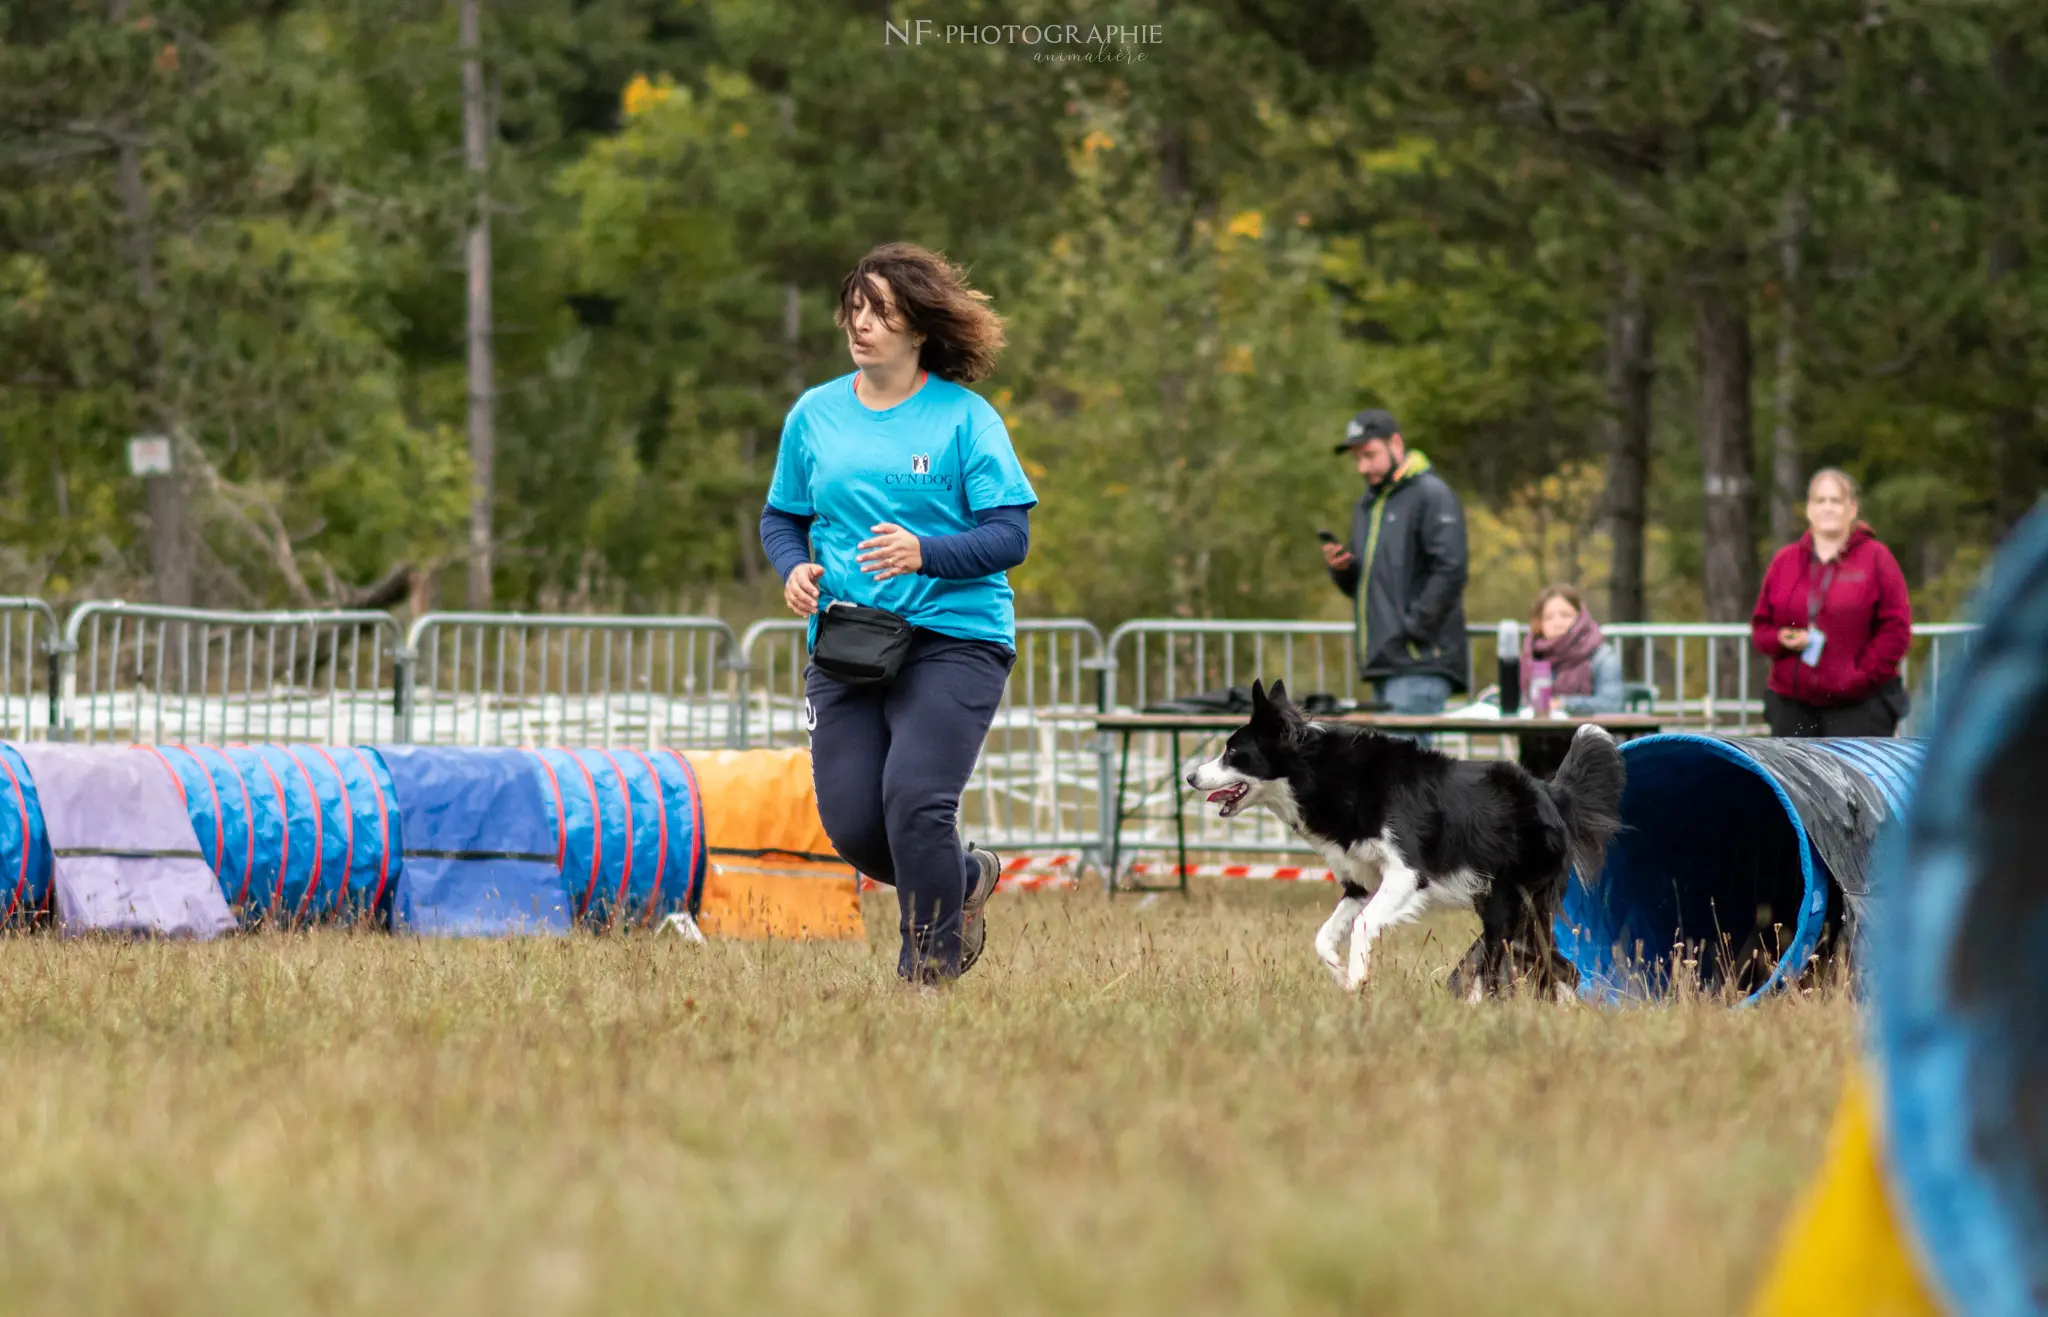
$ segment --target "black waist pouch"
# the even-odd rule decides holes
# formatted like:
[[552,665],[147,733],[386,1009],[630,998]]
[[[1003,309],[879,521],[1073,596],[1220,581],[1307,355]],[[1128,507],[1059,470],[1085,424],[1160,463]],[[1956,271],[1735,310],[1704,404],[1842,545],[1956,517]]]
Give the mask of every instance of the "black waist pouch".
[[901,617],[889,611],[837,601],[819,613],[811,658],[818,670],[835,679],[852,685],[885,682],[894,679],[910,646],[914,629]]

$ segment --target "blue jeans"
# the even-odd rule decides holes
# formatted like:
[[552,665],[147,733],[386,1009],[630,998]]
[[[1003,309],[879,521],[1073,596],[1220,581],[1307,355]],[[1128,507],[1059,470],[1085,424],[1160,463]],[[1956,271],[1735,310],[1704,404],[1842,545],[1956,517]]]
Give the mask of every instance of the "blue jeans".
[[[1379,699],[1390,706],[1389,712],[1412,715],[1432,715],[1442,713],[1451,693],[1451,682],[1442,676],[1419,674],[1407,674],[1384,679],[1379,684]],[[1435,748],[1435,737],[1427,733],[1406,733],[1389,731],[1388,735],[1406,736],[1424,747]]]
[[838,854],[863,874],[897,889],[902,940],[898,971],[904,978],[951,977],[959,973],[961,918],[965,894],[976,877],[957,830],[959,803],[996,712],[1015,657],[1013,651],[991,642],[953,638],[919,628],[897,676],[887,684],[848,685],[809,667],[806,673],[806,699],[817,801],[821,821]]
[[1390,706],[1390,712],[1401,714],[1428,715],[1443,713],[1453,688],[1447,678],[1433,675],[1411,674],[1386,678],[1379,683],[1379,699]]

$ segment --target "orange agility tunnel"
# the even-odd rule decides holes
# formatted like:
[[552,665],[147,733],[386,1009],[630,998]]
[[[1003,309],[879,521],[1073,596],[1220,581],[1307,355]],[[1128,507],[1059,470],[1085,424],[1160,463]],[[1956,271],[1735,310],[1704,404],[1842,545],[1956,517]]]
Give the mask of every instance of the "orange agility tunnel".
[[708,867],[699,925],[709,937],[856,939],[864,935],[855,871],[835,854],[818,815],[809,749],[693,751],[687,756],[696,772],[704,806]]

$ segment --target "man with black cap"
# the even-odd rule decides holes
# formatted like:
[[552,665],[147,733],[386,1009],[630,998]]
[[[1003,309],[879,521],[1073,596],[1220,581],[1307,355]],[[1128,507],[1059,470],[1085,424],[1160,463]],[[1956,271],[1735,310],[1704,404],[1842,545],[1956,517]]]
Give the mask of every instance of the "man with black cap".
[[1380,701],[1398,713],[1441,713],[1452,692],[1466,690],[1467,639],[1462,600],[1468,565],[1464,520],[1458,499],[1421,452],[1407,449],[1391,413],[1369,408],[1352,418],[1337,454],[1351,454],[1368,487],[1355,507],[1349,538],[1344,543],[1324,542],[1323,552],[1335,585],[1354,600],[1354,658],[1360,681],[1377,683]]

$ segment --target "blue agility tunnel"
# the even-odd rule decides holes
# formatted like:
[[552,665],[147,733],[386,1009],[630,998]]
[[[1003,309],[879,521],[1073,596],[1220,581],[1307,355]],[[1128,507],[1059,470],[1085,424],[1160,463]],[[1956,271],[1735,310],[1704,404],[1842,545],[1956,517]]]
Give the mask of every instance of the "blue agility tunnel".
[[572,927],[573,905],[563,871],[554,818],[524,752],[512,749],[461,749],[395,745],[381,751],[392,777],[406,832],[405,864],[397,886],[393,925],[398,931],[434,935],[487,935],[566,932]]
[[1845,944],[1866,905],[1868,856],[1880,827],[1904,809],[1923,756],[1921,742],[1901,739],[1776,740],[1675,733],[1638,738],[1621,746],[1628,774],[1621,807],[1623,830],[1612,843],[1598,884],[1570,883],[1556,930],[1561,950],[1581,973],[1581,995],[1598,1001],[1654,997],[1668,993],[1680,968],[1708,991],[1739,993],[1749,1003],[1799,977],[1818,952]]
[[0,893],[0,927],[35,918],[48,909],[54,861],[35,784],[23,760],[11,745],[0,744]]
[[2026,520],[1998,556],[1975,611],[1983,626],[1960,669],[1945,680],[1919,792],[1877,859],[1871,933],[1877,1055],[1881,1071],[1884,1135],[1903,1213],[1949,1312],[1994,1317],[2048,1313],[2048,506]]
[[601,927],[657,923],[672,913],[699,914],[706,864],[702,793],[685,758],[674,750],[618,749],[526,749],[548,810],[562,870],[578,921]]
[[[321,923],[365,923],[418,933],[484,935],[660,925],[672,915],[698,916],[708,867],[703,799],[694,772],[680,752],[631,748],[562,750],[294,745],[57,746],[38,742],[21,750],[0,743],[0,925],[42,922],[64,881],[61,856],[111,856],[134,895],[155,892],[172,861],[194,863],[214,911],[207,872],[236,923],[244,927],[292,927]],[[131,806],[136,781],[163,794],[150,848],[98,836],[134,813],[106,809],[109,791]],[[30,764],[67,784],[62,792],[39,791]],[[53,850],[51,828],[61,820],[76,836]]]
[[403,840],[392,780],[378,752],[359,747],[306,745],[169,745],[140,748],[160,760],[177,786],[201,852],[219,879],[222,893],[243,926],[388,919],[391,894],[402,862]]

